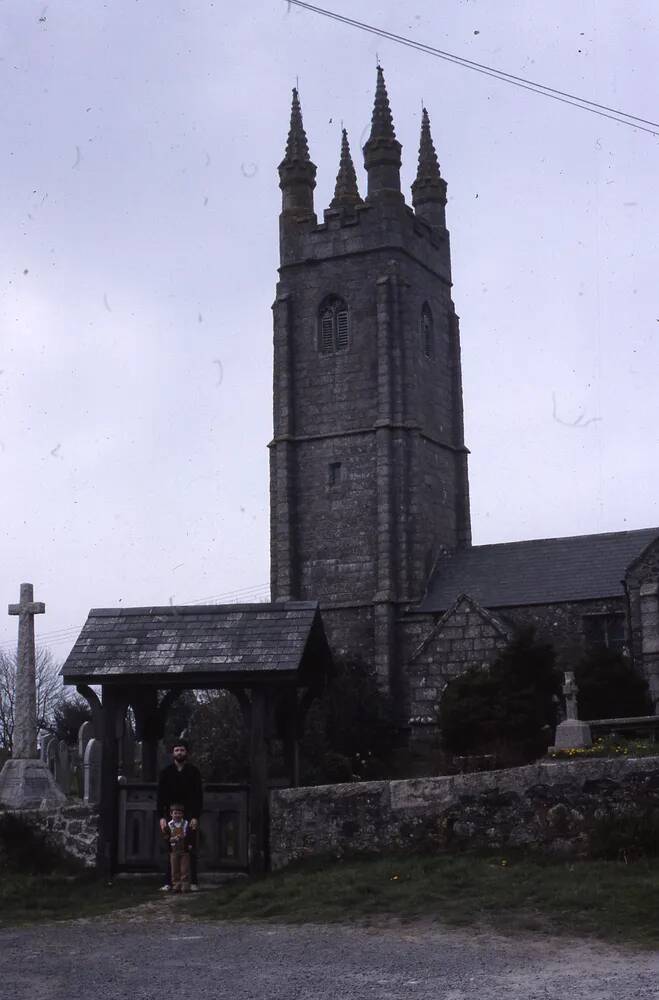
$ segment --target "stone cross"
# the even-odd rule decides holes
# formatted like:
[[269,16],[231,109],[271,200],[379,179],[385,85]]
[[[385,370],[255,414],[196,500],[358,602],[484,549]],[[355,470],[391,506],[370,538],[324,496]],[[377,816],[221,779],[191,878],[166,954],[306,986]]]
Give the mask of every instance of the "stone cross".
[[566,720],[578,720],[578,711],[577,700],[578,688],[575,682],[575,676],[573,671],[566,671],[564,674],[564,682],[562,690],[565,696]]
[[19,616],[17,662],[15,686],[15,708],[12,758],[17,759],[33,760],[38,758],[37,747],[36,665],[34,627],[34,615],[45,613],[45,604],[33,601],[33,584],[23,583],[20,587],[20,603],[9,605],[8,614]]

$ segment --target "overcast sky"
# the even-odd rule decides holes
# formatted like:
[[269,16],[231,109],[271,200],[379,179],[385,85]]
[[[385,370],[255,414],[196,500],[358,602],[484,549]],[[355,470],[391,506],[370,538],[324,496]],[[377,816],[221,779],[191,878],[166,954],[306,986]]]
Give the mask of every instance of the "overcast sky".
[[[368,135],[377,53],[383,65],[403,161],[406,197],[415,172],[422,98],[427,106],[448,194],[456,308],[461,318],[466,436],[469,448],[474,543],[647,527],[659,524],[659,450],[657,446],[659,139],[272,0],[243,3],[143,0],[4,1],[0,3],[0,154],[2,161],[0,228],[0,649],[15,644],[16,622],[2,611],[28,580],[48,609],[37,621],[37,634],[63,660],[90,607],[187,603],[242,592],[251,599],[267,599],[269,570],[267,443],[271,435],[271,311],[277,268],[278,163],[282,156],[296,76],[313,161],[319,166],[315,208],[320,216],[332,197],[342,120],[349,132],[363,194],[366,181],[359,149]],[[553,0],[418,0],[412,3],[326,0],[333,9],[498,68],[657,121],[657,0]]]

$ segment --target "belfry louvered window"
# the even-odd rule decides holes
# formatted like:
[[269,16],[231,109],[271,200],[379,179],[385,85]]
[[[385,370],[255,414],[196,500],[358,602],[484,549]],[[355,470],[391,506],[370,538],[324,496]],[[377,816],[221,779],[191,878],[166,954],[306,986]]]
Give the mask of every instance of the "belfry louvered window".
[[433,332],[433,322],[432,313],[427,303],[422,307],[421,318],[421,339],[423,352],[427,358],[432,358],[434,353]]
[[348,350],[350,338],[349,321],[349,313],[345,302],[339,298],[333,297],[324,302],[321,308],[319,316],[319,349],[321,354],[331,354]]

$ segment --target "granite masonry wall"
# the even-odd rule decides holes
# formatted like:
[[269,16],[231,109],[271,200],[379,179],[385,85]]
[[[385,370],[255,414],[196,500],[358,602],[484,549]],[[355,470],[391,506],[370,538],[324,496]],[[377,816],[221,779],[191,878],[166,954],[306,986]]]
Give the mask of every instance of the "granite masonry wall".
[[[439,734],[437,719],[440,700],[444,689],[449,682],[472,668],[487,668],[520,627],[534,626],[538,640],[550,642],[556,651],[558,670],[572,669],[584,652],[584,618],[625,611],[625,598],[615,598],[520,607],[489,611],[482,608],[468,597],[462,597],[444,615],[436,616],[410,614],[400,620],[404,631],[410,694],[410,722],[412,726],[412,740],[418,750],[437,741]],[[659,655],[657,659],[657,694],[659,694]],[[659,654],[659,634],[656,646]]]
[[276,869],[303,858],[405,850],[456,851],[467,848],[505,848],[522,847],[546,853],[578,856],[588,854],[591,837],[599,821],[611,818],[659,814],[659,757],[636,759],[597,759],[540,763],[507,770],[408,780],[369,782],[279,790],[271,794],[271,826],[270,843],[272,867]]
[[649,681],[650,689],[656,707],[659,703],[659,543],[654,543],[630,566],[626,579],[630,616],[632,624],[632,648],[635,661],[641,664]]
[[46,811],[32,810],[16,813],[45,833],[48,839],[60,850],[86,867],[92,868],[96,865],[97,857],[98,827],[98,814],[87,806],[81,805],[68,805],[61,808]]

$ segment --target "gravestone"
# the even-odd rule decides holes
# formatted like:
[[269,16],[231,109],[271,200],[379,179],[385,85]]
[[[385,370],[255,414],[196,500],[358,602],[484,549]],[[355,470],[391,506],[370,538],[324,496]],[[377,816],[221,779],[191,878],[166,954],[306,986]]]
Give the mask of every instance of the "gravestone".
[[46,759],[45,761],[50,772],[55,779],[57,766],[58,748],[58,742],[56,737],[52,736],[47,745],[46,754]]
[[18,644],[15,689],[15,709],[12,757],[6,762],[0,774],[0,802],[10,809],[32,809],[57,807],[64,804],[67,798],[58,787],[46,764],[40,757],[37,750],[36,679],[36,664],[34,630],[34,616],[45,612],[45,604],[33,601],[33,585],[25,583],[20,585],[20,600],[18,604],[8,606],[8,614],[18,616]]
[[119,766],[121,774],[127,778],[132,778],[135,776],[136,764],[136,742],[131,725],[126,719],[124,722],[121,744],[121,754]]
[[577,702],[578,688],[575,682],[574,672],[570,671],[564,673],[564,684],[562,689],[565,697],[566,719],[558,725],[556,729],[554,750],[579,749],[590,747],[592,743],[590,727],[588,723],[578,720],[578,706]]
[[100,803],[101,783],[101,769],[102,743],[99,739],[93,738],[88,741],[85,751],[83,766],[83,799],[86,804],[94,805]]
[[60,740],[57,744],[57,750],[55,760],[55,779],[59,787],[66,795],[70,794],[71,782],[71,769],[70,750],[66,741]]
[[[51,744],[56,743],[56,738],[53,734],[49,734],[44,736],[41,743],[40,754],[40,759],[48,765],[50,758],[50,750]],[[52,767],[50,772],[53,772]]]
[[85,753],[87,745],[91,739],[95,736],[94,727],[92,721],[84,721],[80,727],[78,735],[78,754],[80,762],[84,762]]

